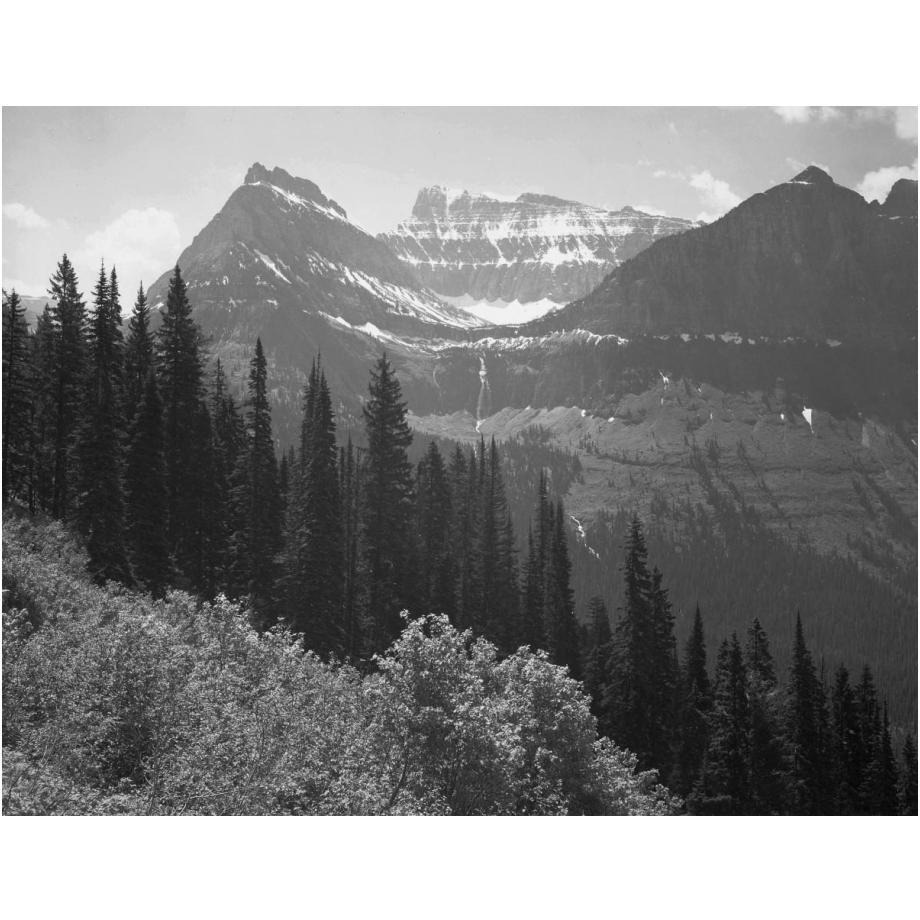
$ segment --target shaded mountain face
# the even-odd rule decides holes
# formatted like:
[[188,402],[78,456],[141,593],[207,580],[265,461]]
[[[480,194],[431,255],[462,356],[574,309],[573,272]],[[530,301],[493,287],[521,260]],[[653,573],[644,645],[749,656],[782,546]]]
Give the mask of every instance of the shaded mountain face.
[[577,327],[622,335],[736,334],[744,338],[801,338],[818,342],[899,344],[917,337],[917,182],[898,181],[883,205],[869,204],[856,192],[838,185],[818,167],[810,167],[790,181],[751,197],[713,224],[659,241],[614,272],[593,293],[533,326],[535,332]]
[[[284,442],[291,442],[299,424],[300,394],[312,358],[321,351],[331,386],[340,398],[355,408],[367,386],[367,370],[381,347],[401,338],[432,337],[478,325],[476,318],[437,299],[382,243],[348,220],[345,210],[311,182],[256,163],[220,211],[178,257],[196,318],[238,389],[242,389],[256,338],[261,336],[268,360],[270,385],[276,404],[276,430]],[[165,272],[149,290],[148,301],[156,308],[165,304],[170,272]]]
[[406,265],[412,266],[422,283],[440,295],[493,322],[520,322],[589,293],[613,268],[645,249],[655,240],[694,227],[694,223],[683,219],[649,215],[628,207],[616,212],[546,195],[523,194],[513,201],[435,186],[420,190],[410,218],[400,223],[394,232],[379,236]]

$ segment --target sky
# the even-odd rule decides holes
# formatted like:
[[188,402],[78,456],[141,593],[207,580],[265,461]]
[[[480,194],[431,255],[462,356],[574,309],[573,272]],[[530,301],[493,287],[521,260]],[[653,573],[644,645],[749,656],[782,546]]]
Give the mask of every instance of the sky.
[[2,114],[2,284],[25,294],[42,297],[61,254],[66,251],[75,264],[83,293],[90,294],[101,261],[117,267],[125,308],[140,282],[148,285],[172,265],[197,232],[215,215],[255,161],[310,179],[345,208],[350,218],[372,233],[388,230],[410,214],[418,189],[433,184],[511,197],[531,190],[613,209],[629,205],[651,212],[712,221],[748,196],[786,180],[812,162],[827,170],[838,183],[856,189],[868,199],[883,198],[897,177],[917,178],[917,109],[912,107],[556,108],[101,108],[4,107]]

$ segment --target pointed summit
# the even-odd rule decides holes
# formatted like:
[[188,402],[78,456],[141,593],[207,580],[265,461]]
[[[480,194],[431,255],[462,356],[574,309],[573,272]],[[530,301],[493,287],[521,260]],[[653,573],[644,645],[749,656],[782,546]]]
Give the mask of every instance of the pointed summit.
[[833,185],[834,181],[830,175],[820,168],[814,165],[810,165],[791,180],[791,182],[821,185]]
[[244,181],[244,185],[264,185],[272,187],[281,191],[330,208],[344,218],[348,218],[346,212],[338,203],[324,195],[317,185],[309,180],[293,176],[281,167],[275,167],[270,170],[257,161],[247,171]]

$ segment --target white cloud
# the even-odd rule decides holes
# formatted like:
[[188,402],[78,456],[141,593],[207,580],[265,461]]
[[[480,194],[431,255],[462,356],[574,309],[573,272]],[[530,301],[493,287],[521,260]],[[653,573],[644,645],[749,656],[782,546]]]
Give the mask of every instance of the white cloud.
[[908,107],[897,107],[895,110],[895,130],[898,137],[903,139],[912,140],[918,140],[918,107],[910,106]]
[[714,177],[708,170],[693,174],[690,178],[690,185],[698,191],[705,209],[696,219],[709,222],[731,209],[741,202],[741,197],[731,190],[729,184],[725,181]]
[[804,123],[809,121],[811,117],[809,107],[805,106],[780,106],[773,108],[774,112],[782,118],[786,123]]
[[4,276],[2,282],[2,289],[8,292],[14,290],[22,296],[37,297],[47,296],[46,286],[39,283],[33,283],[10,277]]
[[44,229],[50,226],[50,222],[40,215],[33,208],[18,202],[13,202],[3,205],[3,215],[19,227],[27,230]]
[[664,178],[675,179],[685,181],[687,177],[683,172],[663,169],[658,169],[653,172],[653,178],[659,179]]
[[867,173],[857,187],[857,191],[869,202],[875,200],[884,201],[894,183],[900,178],[913,179],[918,179],[917,159],[912,166],[897,166],[883,167],[877,170]]
[[838,108],[829,106],[781,106],[772,108],[786,123],[806,123],[812,120],[829,121],[840,118],[843,114]]
[[668,212],[652,205],[644,204],[636,204],[638,205],[633,205],[634,209],[649,215],[656,216],[668,216]]
[[145,286],[151,283],[165,270],[176,263],[181,250],[181,235],[174,216],[170,212],[152,207],[144,209],[130,209],[102,229],[87,236],[82,248],[74,254],[74,261],[78,263],[80,275],[94,278],[103,259],[107,267],[117,267],[123,294],[136,288],[138,282],[143,281]]

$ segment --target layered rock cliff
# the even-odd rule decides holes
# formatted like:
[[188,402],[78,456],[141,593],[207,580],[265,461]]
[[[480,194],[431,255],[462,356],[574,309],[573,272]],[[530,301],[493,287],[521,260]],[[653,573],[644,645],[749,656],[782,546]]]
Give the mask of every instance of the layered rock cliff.
[[[434,186],[420,190],[410,218],[400,223],[394,232],[379,236],[404,263],[412,267],[423,284],[493,322],[517,322],[587,294],[615,267],[640,252],[658,239],[693,227],[692,221],[646,214],[628,206],[616,212],[547,195],[526,193],[511,201]],[[516,305],[534,305],[529,311]]]

